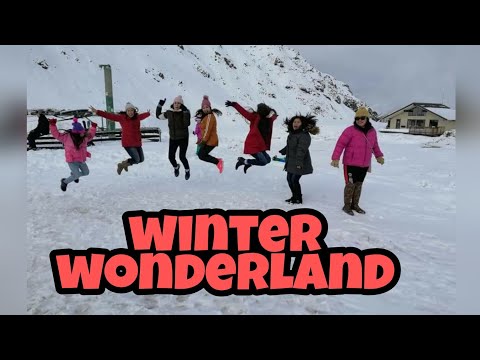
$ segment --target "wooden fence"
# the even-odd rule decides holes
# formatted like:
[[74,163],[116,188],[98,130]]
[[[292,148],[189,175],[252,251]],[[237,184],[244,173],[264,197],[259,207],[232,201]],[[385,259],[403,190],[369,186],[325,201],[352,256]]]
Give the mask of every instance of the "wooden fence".
[[438,136],[442,135],[445,131],[445,127],[430,127],[426,128],[420,127],[410,127],[408,133],[411,134],[415,135],[434,136]]

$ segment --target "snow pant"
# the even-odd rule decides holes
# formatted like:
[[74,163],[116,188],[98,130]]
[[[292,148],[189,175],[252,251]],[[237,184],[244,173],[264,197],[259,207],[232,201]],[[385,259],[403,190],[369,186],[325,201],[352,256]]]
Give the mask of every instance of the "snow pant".
[[80,178],[80,177],[89,175],[89,170],[88,165],[84,162],[69,162],[68,165],[71,171],[71,175],[63,181],[67,184],[69,183]]
[[253,154],[250,155],[254,157],[254,159],[248,159],[247,162],[250,165],[260,166],[264,166],[271,162],[271,159],[269,155],[266,151],[263,151]]
[[179,157],[185,169],[189,169],[189,164],[186,155],[189,140],[190,139],[186,138],[184,139],[180,139],[176,140],[170,139],[169,142],[169,154],[168,154],[171,165],[175,168],[179,165],[178,164],[176,160],[176,154],[178,147],[179,149]]
[[300,182],[300,178],[303,176],[289,172],[287,172],[287,180],[289,187],[292,191],[293,199],[301,199],[302,197],[301,187]]
[[127,161],[129,165],[138,164],[144,161],[144,155],[142,147],[124,147],[124,148],[129,155],[131,157],[125,161]]
[[198,155],[199,159],[206,162],[212,163],[216,165],[218,164],[219,160],[216,158],[208,154],[215,148],[215,146],[203,145],[200,149]]

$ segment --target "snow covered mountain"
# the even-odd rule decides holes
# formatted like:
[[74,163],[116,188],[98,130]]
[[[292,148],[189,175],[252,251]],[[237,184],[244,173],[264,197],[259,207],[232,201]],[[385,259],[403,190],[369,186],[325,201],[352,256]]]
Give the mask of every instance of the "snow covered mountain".
[[[204,94],[209,95],[212,105],[227,114],[234,131],[234,122],[242,118],[234,111],[224,107],[225,100],[237,101],[244,106],[255,108],[257,103],[264,102],[276,109],[281,118],[307,112],[315,113],[319,119],[353,118],[353,112],[359,105],[367,105],[353,95],[348,85],[312,67],[296,50],[280,45],[151,45],[79,46],[57,45],[39,45],[28,48],[29,58],[27,88],[27,109],[43,108],[64,109],[83,109],[91,105],[99,109],[106,109],[104,70],[99,65],[110,64],[112,70],[114,111],[123,110],[125,102],[131,102],[142,111],[149,109],[154,113],[159,98],[167,98],[167,103],[177,95],[182,94],[186,105],[193,112],[199,108]],[[153,117],[142,125],[150,126],[158,120]],[[377,114],[371,109],[372,115]]]

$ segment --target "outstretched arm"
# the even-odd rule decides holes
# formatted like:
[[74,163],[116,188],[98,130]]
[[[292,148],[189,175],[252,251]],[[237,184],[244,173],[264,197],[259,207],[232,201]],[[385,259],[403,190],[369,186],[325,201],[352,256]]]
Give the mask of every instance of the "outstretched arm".
[[56,125],[57,119],[53,118],[48,120],[49,122],[49,127],[51,135],[55,138],[62,143],[64,143],[68,135],[69,134],[65,133],[60,134]]
[[271,109],[271,111],[269,115],[267,116],[272,122],[276,120],[278,116],[277,112],[275,111],[277,110]]
[[87,140],[87,141],[91,141],[94,137],[96,133],[97,127],[97,123],[93,122],[92,121],[90,129],[88,131],[86,136]]
[[147,111],[147,112],[139,114],[138,113],[138,118],[140,121],[148,118],[149,116],[150,118],[151,113],[150,115],[150,111]]
[[90,106],[90,110],[97,115],[105,118],[109,120],[115,121],[119,122],[120,121],[125,117],[119,114],[116,114],[100,110],[95,109],[93,106]]
[[249,121],[254,121],[255,117],[255,114],[250,112],[243,108],[240,104],[236,103],[234,103],[233,106],[239,113]]
[[162,116],[162,108],[166,101],[166,97],[165,99],[161,100],[163,99],[160,100],[156,108],[156,115],[155,115],[157,119],[164,120],[166,119],[165,115]]

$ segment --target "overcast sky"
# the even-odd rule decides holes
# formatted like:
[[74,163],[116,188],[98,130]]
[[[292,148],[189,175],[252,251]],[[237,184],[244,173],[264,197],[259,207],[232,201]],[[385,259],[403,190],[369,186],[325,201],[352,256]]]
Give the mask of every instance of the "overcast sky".
[[414,102],[429,102],[442,103],[455,109],[455,91],[456,79],[455,56],[456,46],[446,45],[303,45],[287,45],[299,50],[302,56],[321,72],[330,74],[335,78],[348,84],[354,95],[380,114],[384,114]]

